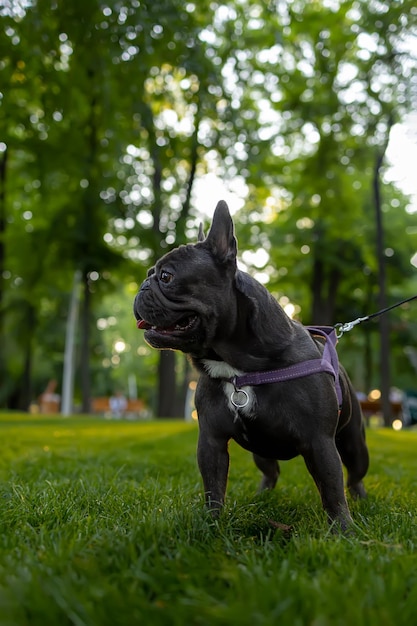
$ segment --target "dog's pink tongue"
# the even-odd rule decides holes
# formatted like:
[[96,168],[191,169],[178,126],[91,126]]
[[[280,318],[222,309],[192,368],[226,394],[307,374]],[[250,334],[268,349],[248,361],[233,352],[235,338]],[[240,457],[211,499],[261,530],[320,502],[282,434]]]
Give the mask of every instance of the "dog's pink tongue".
[[147,324],[145,320],[141,319],[137,321],[137,328],[140,329],[146,329],[149,325]]

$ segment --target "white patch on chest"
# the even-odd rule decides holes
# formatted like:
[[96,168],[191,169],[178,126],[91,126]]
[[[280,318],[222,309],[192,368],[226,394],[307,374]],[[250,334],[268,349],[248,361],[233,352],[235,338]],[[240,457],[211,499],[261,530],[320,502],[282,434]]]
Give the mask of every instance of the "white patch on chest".
[[[256,404],[256,396],[252,387],[248,386],[240,387],[246,394],[239,394],[232,383],[225,380],[223,382],[223,389],[228,403],[228,407],[231,412],[235,414],[235,420],[241,414],[247,417],[254,417],[254,411]],[[224,362],[207,359],[203,359],[203,365],[208,375],[212,378],[228,379],[237,376],[242,376],[244,372],[235,368]],[[236,404],[243,405],[236,408]],[[236,403],[234,405],[232,399]]]

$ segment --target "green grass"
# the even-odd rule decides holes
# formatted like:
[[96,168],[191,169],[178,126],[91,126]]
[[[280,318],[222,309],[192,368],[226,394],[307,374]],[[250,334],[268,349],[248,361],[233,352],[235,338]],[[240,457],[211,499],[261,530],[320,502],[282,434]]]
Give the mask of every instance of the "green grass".
[[[202,506],[202,488],[195,460],[197,426],[178,421],[141,423],[111,422],[82,417],[68,419],[4,415],[0,417],[0,626],[7,626],[232,625],[329,626],[409,626],[417,621],[417,432],[367,431],[372,463],[366,482],[369,494],[368,500],[351,504],[356,530],[352,537],[330,535],[316,489],[300,458],[283,464],[280,484],[274,492],[255,495],[259,476],[249,454],[232,444],[227,506],[219,522],[212,522]],[[290,533],[272,527],[270,520],[293,526]]]

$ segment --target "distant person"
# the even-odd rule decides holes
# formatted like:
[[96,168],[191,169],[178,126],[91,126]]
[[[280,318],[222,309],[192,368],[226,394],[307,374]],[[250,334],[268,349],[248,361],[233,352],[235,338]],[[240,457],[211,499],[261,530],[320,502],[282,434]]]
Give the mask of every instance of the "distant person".
[[109,402],[111,412],[112,416],[118,419],[124,417],[127,407],[127,401],[125,397],[121,391],[117,391],[114,395],[110,397]]
[[390,390],[389,394],[389,398],[391,402],[397,403],[401,403],[403,399],[403,392],[399,389],[393,386]]
[[56,379],[51,379],[48,383],[44,391],[39,398],[40,412],[44,414],[56,413],[59,411],[60,395],[56,393],[57,383]]

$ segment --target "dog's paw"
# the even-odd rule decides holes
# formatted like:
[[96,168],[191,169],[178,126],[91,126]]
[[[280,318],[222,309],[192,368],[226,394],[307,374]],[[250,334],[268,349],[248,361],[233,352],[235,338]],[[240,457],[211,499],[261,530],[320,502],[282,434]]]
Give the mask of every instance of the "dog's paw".
[[365,488],[362,481],[359,482],[353,485],[349,485],[348,488],[350,494],[353,499],[364,499],[368,496],[367,495]]

